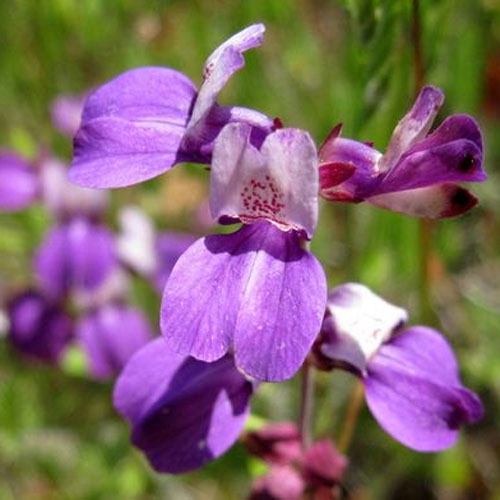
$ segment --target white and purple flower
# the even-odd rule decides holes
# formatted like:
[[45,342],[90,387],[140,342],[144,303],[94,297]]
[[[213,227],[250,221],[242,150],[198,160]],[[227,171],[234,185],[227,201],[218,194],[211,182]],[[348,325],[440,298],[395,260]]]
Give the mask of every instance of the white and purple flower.
[[462,425],[475,422],[482,417],[483,407],[477,395],[462,385],[459,378],[456,359],[448,343],[440,333],[431,328],[423,326],[402,327],[407,319],[406,311],[388,303],[363,285],[350,282],[333,289],[329,297],[327,312],[318,342],[315,346],[315,358],[321,368],[339,367],[355,373],[363,381],[368,407],[375,418],[388,434],[406,446],[418,451],[440,451],[454,444]]
[[82,186],[103,188],[128,186],[154,177],[167,171],[177,163],[186,162],[210,163],[214,140],[225,125],[231,122],[243,122],[252,126],[253,139],[258,145],[274,127],[273,120],[256,111],[244,108],[220,106],[216,102],[217,96],[233,74],[244,66],[243,52],[260,45],[263,41],[264,25],[255,23],[231,37],[214,51],[206,61],[203,74],[203,83],[199,91],[187,76],[171,68],[148,67],[131,70],[122,74],[90,94],[85,102],[81,124],[74,140],[74,158],[69,178]]
[[340,137],[340,127],[335,127],[320,149],[320,192],[324,198],[331,201],[352,202],[366,201],[374,205],[394,211],[420,217],[433,218],[451,217],[464,213],[477,203],[477,199],[468,191],[456,184],[460,182],[477,182],[485,180],[486,176],[482,168],[483,152],[481,133],[476,121],[468,115],[454,115],[449,117],[434,131],[427,135],[444,99],[443,93],[436,87],[426,86],[422,90],[412,108],[396,127],[385,153],[381,153],[368,144]]
[[302,364],[320,328],[326,301],[326,279],[321,265],[305,247],[306,240],[312,237],[317,221],[318,174],[316,147],[307,132],[296,129],[281,129],[267,136],[260,150],[251,143],[251,127],[245,124],[228,124],[219,135],[214,148],[211,173],[211,214],[221,222],[243,222],[242,228],[230,234],[214,235],[198,240],[179,259],[166,284],[161,311],[161,329],[170,347],[177,352],[208,362],[222,358],[228,352],[233,352],[237,367],[249,376],[261,381],[279,381],[292,377]]

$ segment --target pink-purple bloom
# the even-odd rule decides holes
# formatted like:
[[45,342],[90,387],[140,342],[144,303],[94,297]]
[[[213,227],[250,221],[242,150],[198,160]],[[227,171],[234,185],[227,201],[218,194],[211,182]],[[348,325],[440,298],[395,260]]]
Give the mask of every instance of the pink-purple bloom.
[[468,115],[453,115],[444,120],[438,128],[429,134],[429,130],[444,100],[444,94],[436,87],[426,86],[422,90],[412,108],[396,127],[385,153],[381,153],[368,144],[340,137],[340,127],[335,128],[320,149],[320,192],[323,197],[331,201],[354,202],[364,201],[390,210],[420,217],[435,218],[451,217],[465,212],[477,204],[477,199],[468,191],[456,184],[460,182],[477,182],[485,180],[486,176],[482,168],[483,152],[481,133],[476,121]]
[[326,281],[322,267],[312,254],[305,249],[305,241],[312,237],[317,221],[317,202],[318,182],[316,149],[308,133],[295,129],[281,129],[269,135],[259,149],[251,143],[251,128],[244,124],[229,124],[219,135],[214,148],[211,175],[211,214],[221,222],[243,222],[242,227],[232,234],[214,235],[198,240],[181,256],[167,282],[162,302],[161,327],[168,344],[177,352],[208,362],[221,358],[229,351],[233,352],[236,364],[245,374],[258,380],[279,381],[293,376],[304,360],[320,328],[326,300]]
[[220,456],[234,444],[242,430],[250,409],[249,403],[254,387],[235,367],[231,357],[225,356],[214,363],[207,363],[177,354],[169,349],[162,338],[150,342],[133,356],[120,375],[114,388],[114,406],[131,424],[133,444],[143,451],[154,469],[160,472],[181,473],[195,469]]
[[15,152],[3,148],[0,152],[0,211],[5,212],[17,211],[26,208],[37,200],[40,192],[39,178],[34,164]]
[[206,61],[203,74],[203,82],[198,92],[193,83],[187,76],[171,68],[147,67],[127,71],[90,94],[85,102],[81,125],[74,139],[74,159],[70,175],[74,182],[87,187],[118,187],[131,185],[151,178],[167,171],[177,163],[187,162],[210,163],[214,140],[225,125],[232,122],[249,123],[252,127],[253,139],[257,144],[273,129],[273,121],[259,112],[245,108],[220,106],[216,101],[217,96],[233,74],[244,66],[243,53],[247,50],[259,46],[263,41],[264,25],[254,24],[234,35],[215,50]]
[[75,335],[80,342],[87,356],[89,372],[93,378],[101,380],[113,378],[118,375],[133,354],[146,344],[153,336],[152,330],[147,320],[139,309],[115,302],[109,302],[83,315],[76,325]]
[[329,297],[327,312],[315,351],[320,365],[347,369],[361,378],[365,387],[366,399],[371,412],[380,425],[394,438],[409,447],[418,451],[439,451],[453,445],[458,436],[459,429],[462,425],[475,422],[482,417],[483,407],[477,395],[462,385],[459,378],[457,362],[449,344],[441,334],[432,328],[421,326],[403,327],[407,317],[406,311],[388,303],[361,284],[349,283],[333,289]]

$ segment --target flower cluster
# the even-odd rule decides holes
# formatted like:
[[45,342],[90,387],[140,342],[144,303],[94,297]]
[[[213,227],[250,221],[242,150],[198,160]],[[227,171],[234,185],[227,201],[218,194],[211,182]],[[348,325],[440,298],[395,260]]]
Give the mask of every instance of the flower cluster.
[[84,187],[101,188],[128,186],[154,177],[183,162],[210,164],[210,208],[213,219],[221,225],[239,224],[235,231],[205,236],[189,246],[175,265],[164,287],[160,318],[163,340],[154,340],[134,355],[116,383],[114,398],[116,409],[132,423],[132,442],[144,451],[155,470],[176,473],[194,469],[225,452],[242,430],[252,396],[260,382],[281,382],[294,376],[305,361],[323,369],[346,368],[362,379],[369,408],[385,430],[405,445],[421,451],[441,450],[454,442],[460,425],[478,420],[483,409],[476,395],[461,385],[453,352],[440,333],[425,326],[402,328],[407,312],[388,304],[361,285],[347,284],[327,293],[327,279],[320,263],[307,247],[317,227],[319,195],[332,202],[366,202],[395,211],[421,217],[442,218],[461,214],[477,203],[475,197],[456,183],[483,181],[481,133],[474,119],[465,115],[450,116],[432,133],[428,133],[444,98],[440,89],[426,86],[407,115],[398,124],[384,154],[364,143],[340,137],[340,126],[335,127],[318,151],[308,131],[282,127],[281,122],[252,109],[218,105],[216,97],[234,73],[244,66],[243,52],[262,44],[264,27],[259,24],[244,29],[219,46],[206,61],[199,91],[187,76],[168,68],[147,67],[126,72],[91,93],[85,101],[81,124],[74,138],[74,157],[69,178]]

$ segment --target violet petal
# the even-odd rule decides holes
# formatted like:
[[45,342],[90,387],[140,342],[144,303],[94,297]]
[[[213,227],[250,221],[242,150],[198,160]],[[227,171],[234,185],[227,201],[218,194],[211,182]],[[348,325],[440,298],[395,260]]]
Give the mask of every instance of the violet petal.
[[74,148],[74,159],[70,173],[71,180],[86,187],[119,187],[126,186],[152,178],[168,170],[177,162],[177,155],[196,92],[195,88],[191,81],[181,73],[167,68],[147,67],[129,71],[115,78],[90,95],[86,100],[80,129],[75,137]]
[[249,402],[253,386],[235,369],[231,358],[225,357],[214,363],[205,363],[173,353],[162,339],[156,339],[137,352],[131,359],[121,374],[114,389],[114,404],[118,411],[132,423],[132,442],[145,453],[152,466],[159,472],[182,473],[199,467],[223,454],[236,440],[242,429],[249,410]]
[[50,363],[57,363],[61,357],[72,338],[73,332],[73,323],[68,314],[56,304],[51,303],[43,294],[33,291],[27,291],[14,298],[7,306],[7,312],[10,324],[9,329],[9,339],[16,348],[21,352],[36,359]]
[[131,356],[151,339],[153,334],[150,325],[140,310],[111,303],[95,310],[84,316],[76,326],[76,336],[80,341],[87,355],[89,370],[92,376],[97,379],[106,379],[117,375],[125,365]]
[[55,227],[47,233],[46,237],[35,256],[35,266],[38,277],[45,291],[53,297],[62,297],[71,290],[93,290],[100,286],[114,269],[117,263],[115,253],[114,240],[110,231],[105,227],[91,222],[84,218],[76,218],[62,225]]
[[161,312],[161,328],[170,346],[178,352],[191,355],[205,361],[212,361],[221,357],[229,348],[233,342],[237,366],[247,374],[259,380],[278,381],[291,377],[299,368],[319,331],[326,301],[326,280],[320,264],[311,254],[301,248],[299,236],[295,232],[285,233],[265,221],[244,227],[232,234],[210,236],[197,242],[179,259],[166,285]]
[[37,176],[31,164],[13,151],[5,150],[0,150],[0,211],[16,211],[24,208],[36,201],[39,189]]
[[444,99],[444,95],[441,90],[436,87],[430,86],[424,86],[420,92],[412,108],[402,119],[395,128],[386,151],[380,160],[379,167],[381,172],[387,172],[396,164],[404,153],[415,144],[424,139],[429,130],[443,103]]
[[453,352],[444,338],[436,331],[426,327],[412,327],[395,337],[387,344],[383,346],[369,364],[367,373],[364,378],[367,402],[372,413],[381,426],[394,438],[409,447],[418,451],[439,451],[452,445],[457,439],[459,427],[464,424],[474,422],[481,418],[483,411],[481,402],[475,394],[461,385],[458,375],[457,365]]

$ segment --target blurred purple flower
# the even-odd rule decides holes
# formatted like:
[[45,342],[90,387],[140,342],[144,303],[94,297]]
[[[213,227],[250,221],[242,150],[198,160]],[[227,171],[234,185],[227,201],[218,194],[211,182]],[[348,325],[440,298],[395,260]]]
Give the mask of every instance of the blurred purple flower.
[[52,122],[57,129],[62,133],[68,136],[73,137],[77,131],[80,124],[85,96],[65,95],[61,95],[52,102],[50,111],[51,111]]
[[234,444],[240,434],[249,411],[249,401],[254,387],[236,369],[231,358],[226,356],[213,363],[206,363],[178,355],[170,350],[162,338],[152,341],[134,355],[124,369],[117,381],[114,391],[114,406],[131,423],[133,444],[143,451],[154,469],[159,472],[182,473],[198,468],[221,455]]
[[30,290],[21,293],[12,299],[7,305],[7,313],[9,321],[8,337],[13,346],[27,356],[52,364],[57,364],[61,358],[73,336],[73,323],[70,317],[59,304],[48,300],[44,294]]
[[178,260],[166,284],[161,311],[161,329],[170,347],[177,352],[209,362],[222,358],[230,349],[234,352],[236,365],[247,375],[258,380],[279,381],[293,376],[304,360],[320,328],[326,301],[326,280],[321,266],[311,253],[304,249],[305,240],[312,237],[317,221],[317,195],[318,189],[316,148],[308,134],[297,129],[282,129],[268,135],[260,150],[251,144],[249,125],[229,124],[219,135],[214,148],[211,176],[211,208],[213,216],[221,222],[243,222],[243,226],[234,233],[208,236],[195,242]]
[[195,240],[194,235],[171,232],[157,232],[151,219],[137,207],[128,206],[122,209],[120,213],[121,233],[117,238],[117,247],[120,260],[127,266],[150,281],[159,292],[163,291],[166,281],[179,257]]
[[109,303],[84,315],[77,324],[75,331],[76,338],[80,341],[87,356],[90,374],[97,379],[107,379],[118,375],[131,356],[149,341],[153,336],[150,325],[140,310],[127,306],[114,303]]
[[37,200],[40,190],[38,175],[36,170],[33,164],[23,158],[17,153],[3,148],[0,152],[0,211],[8,212],[20,210],[27,207]]
[[105,281],[116,268],[118,264],[116,256],[114,236],[105,226],[91,221],[84,217],[77,217],[55,227],[50,230],[35,255],[35,268],[41,286],[52,298],[62,298],[70,293],[95,292]]
[[413,107],[397,126],[384,155],[370,145],[352,140],[339,137],[341,127],[335,127],[320,149],[320,194],[329,201],[357,202],[365,201],[390,210],[420,217],[435,218],[451,217],[464,213],[477,203],[477,199],[468,191],[455,183],[462,182],[477,182],[485,180],[486,176],[482,168],[483,152],[481,133],[476,121],[468,115],[454,115],[449,117],[431,134],[427,135],[444,99],[443,93],[436,87],[426,86],[421,91]]
[[74,139],[74,159],[69,178],[78,184],[89,187],[121,187],[144,181],[167,171],[177,163],[184,161],[210,163],[214,139],[228,122],[244,122],[253,126],[254,141],[259,142],[274,128],[272,120],[256,111],[244,108],[219,106],[216,102],[217,96],[233,74],[244,66],[243,52],[260,45],[263,39],[264,27],[261,23],[248,27],[227,40],[213,52],[205,63],[202,86],[198,92],[190,79],[183,74],[170,68],[148,67],[128,71],[96,90],[86,99],[80,128]]
[[349,283],[335,288],[329,296],[327,311],[320,336],[314,350],[322,368],[341,367],[354,373],[362,379],[365,387],[367,403],[375,419],[392,437],[407,446],[418,451],[438,451],[453,445],[457,438],[460,426],[478,421],[483,416],[483,407],[476,394],[462,386],[458,374],[458,366],[451,348],[440,333],[428,327],[420,326],[401,328],[407,318],[406,311],[388,303],[360,284]]

